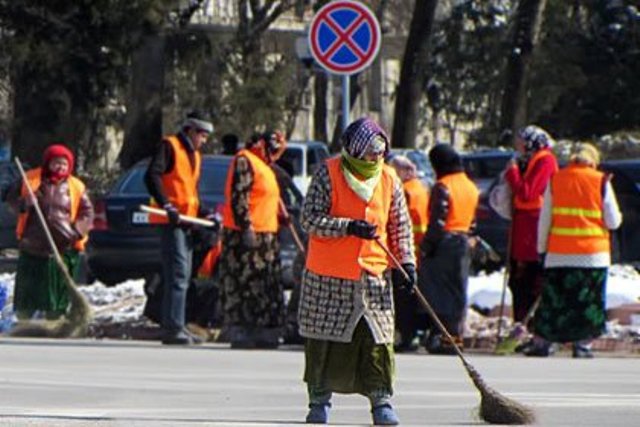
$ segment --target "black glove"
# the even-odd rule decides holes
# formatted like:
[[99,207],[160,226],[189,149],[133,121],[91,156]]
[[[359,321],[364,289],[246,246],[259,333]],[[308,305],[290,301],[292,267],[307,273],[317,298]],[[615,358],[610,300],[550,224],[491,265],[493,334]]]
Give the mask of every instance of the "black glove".
[[347,234],[355,236],[363,239],[370,240],[374,239],[376,236],[376,226],[366,221],[362,220],[351,220],[347,227]]
[[397,275],[397,279],[393,286],[397,286],[400,289],[411,292],[413,291],[413,287],[417,284],[417,274],[415,265],[410,263],[401,264],[403,269],[407,274],[408,278],[401,272]]
[[165,210],[167,214],[167,218],[170,225],[175,227],[176,226],[180,223],[179,211],[177,209],[172,203],[167,203],[163,205],[163,209]]
[[541,266],[544,267],[545,262],[546,258],[546,253],[540,253],[542,254],[538,254],[538,260]]

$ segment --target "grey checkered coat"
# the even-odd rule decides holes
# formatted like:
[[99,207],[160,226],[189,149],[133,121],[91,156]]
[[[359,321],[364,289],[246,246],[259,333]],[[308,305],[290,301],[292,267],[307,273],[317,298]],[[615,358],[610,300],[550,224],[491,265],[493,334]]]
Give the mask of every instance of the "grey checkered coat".
[[[355,327],[363,315],[377,344],[392,343],[394,335],[394,310],[391,285],[386,277],[377,277],[364,271],[361,280],[357,281],[319,275],[305,269],[303,276],[298,317],[300,333],[303,337],[341,342],[350,342]],[[331,185],[327,167],[323,165],[317,172],[312,181],[305,200],[302,215],[302,224],[309,233],[324,237],[340,237],[346,235],[347,226],[350,219],[330,216],[331,200]],[[401,183],[396,178],[393,192],[387,232],[389,249],[403,263],[415,263],[414,250],[411,221]]]

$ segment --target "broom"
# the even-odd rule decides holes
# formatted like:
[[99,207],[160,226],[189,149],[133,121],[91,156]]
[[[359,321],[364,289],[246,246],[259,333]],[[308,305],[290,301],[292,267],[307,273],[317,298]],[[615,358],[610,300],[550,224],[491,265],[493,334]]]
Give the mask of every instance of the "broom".
[[515,354],[516,349],[521,343],[521,339],[523,336],[527,325],[535,313],[541,301],[541,295],[536,298],[536,299],[521,322],[515,323],[508,336],[497,344],[495,350],[495,354],[500,355]]
[[70,303],[70,307],[64,319],[50,322],[40,325],[32,323],[24,324],[19,323],[10,333],[14,336],[37,336],[66,337],[83,337],[87,335],[88,330],[88,326],[92,318],[92,311],[90,306],[83,294],[79,291],[77,285],[71,276],[64,261],[57,248],[33,190],[30,185],[20,160],[16,157],[14,160],[18,167],[24,184],[27,190],[38,218],[54,256],[54,260],[62,273],[64,277],[64,282],[68,291]]
[[[410,291],[418,298],[420,303],[427,312],[439,329],[447,338],[452,345],[461,361],[469,376],[481,395],[481,401],[479,411],[479,415],[481,419],[489,423],[496,424],[504,424],[515,425],[530,424],[535,421],[535,414],[531,409],[517,402],[502,395],[498,392],[488,386],[477,371],[466,359],[452,337],[418,287],[415,284]],[[385,252],[395,266],[407,280],[411,279],[398,260],[377,236],[375,239],[377,243]]]

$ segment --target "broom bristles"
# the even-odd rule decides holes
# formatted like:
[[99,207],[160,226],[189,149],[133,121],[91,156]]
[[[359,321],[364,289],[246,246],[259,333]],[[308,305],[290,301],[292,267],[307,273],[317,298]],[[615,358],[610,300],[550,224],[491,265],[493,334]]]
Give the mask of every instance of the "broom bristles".
[[470,365],[465,363],[465,366],[471,379],[481,395],[481,401],[479,411],[480,418],[485,421],[492,424],[513,425],[531,424],[535,422],[535,414],[533,410],[528,407],[502,395],[498,392],[487,385],[475,369]]

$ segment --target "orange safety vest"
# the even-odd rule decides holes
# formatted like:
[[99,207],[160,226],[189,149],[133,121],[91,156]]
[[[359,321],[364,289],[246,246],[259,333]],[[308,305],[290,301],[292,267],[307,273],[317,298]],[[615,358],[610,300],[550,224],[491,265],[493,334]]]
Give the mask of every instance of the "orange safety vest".
[[460,232],[467,233],[473,222],[479,198],[479,191],[474,183],[467,176],[465,172],[457,172],[440,178],[437,182],[445,186],[449,193],[450,197],[448,215],[444,226],[444,230],[452,232]]
[[552,209],[551,226],[548,243],[548,253],[585,255],[610,251],[609,231],[604,224],[603,215],[603,187],[605,178],[604,174],[590,167],[576,164],[570,164],[554,176],[551,181],[552,203]]
[[[198,150],[195,151],[195,163],[192,169],[187,150],[179,140],[177,136],[173,135],[164,138],[164,140],[171,145],[174,155],[174,166],[171,171],[162,175],[162,186],[169,202],[173,204],[178,210],[180,214],[197,217],[200,205],[198,193],[198,184],[201,168],[201,156]],[[150,223],[157,224],[165,224],[169,221],[166,216],[161,215],[149,214]],[[151,205],[158,206],[156,201],[152,198]]]
[[[529,201],[522,200],[517,194],[514,198],[514,208],[522,210],[538,210],[542,208],[543,202],[543,196],[539,195],[536,199]],[[527,181],[532,173],[535,165],[543,159],[549,156],[553,156],[553,153],[546,148],[535,153],[533,157],[530,160],[524,173],[523,180]],[[557,163],[554,162],[554,172],[558,171]]]
[[429,191],[419,179],[413,178],[403,183],[403,186],[405,193],[408,197],[408,208],[413,226],[414,241],[416,246],[416,251],[423,237],[427,230],[429,218],[428,203],[429,205]]
[[[311,272],[320,275],[352,280],[360,280],[363,270],[380,277],[388,266],[388,259],[386,254],[375,241],[361,239],[354,236],[330,237],[321,237],[313,234],[310,235],[306,267]],[[370,201],[365,203],[349,186],[341,169],[341,157],[335,157],[326,161],[332,190],[329,216],[365,220],[377,226],[377,234],[383,243],[387,241],[387,225],[393,192],[395,171],[384,164],[381,178]]]
[[[74,176],[70,176],[67,180],[69,189],[71,204],[70,218],[72,223],[75,221],[79,210],[81,200],[86,188],[83,182]],[[41,184],[41,168],[35,168],[26,172],[27,181],[34,192],[36,192]],[[30,212],[25,212],[18,215],[16,227],[16,235],[18,239],[21,239],[25,229]],[[79,251],[83,251],[89,236],[86,236],[74,243],[74,248]],[[21,197],[26,198],[29,194],[26,185],[23,183],[21,190]]]
[[254,177],[249,196],[249,215],[252,228],[255,232],[274,233],[278,232],[278,214],[280,195],[279,187],[274,173],[271,167],[260,158],[248,150],[244,149],[238,152],[228,172],[225,191],[225,205],[223,211],[223,226],[235,230],[241,230],[235,223],[231,206],[232,198],[232,187],[235,164],[239,156],[243,156],[249,161],[252,168]]

